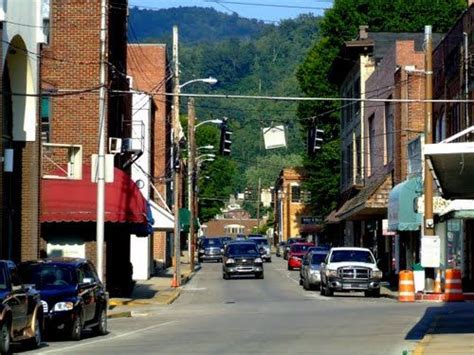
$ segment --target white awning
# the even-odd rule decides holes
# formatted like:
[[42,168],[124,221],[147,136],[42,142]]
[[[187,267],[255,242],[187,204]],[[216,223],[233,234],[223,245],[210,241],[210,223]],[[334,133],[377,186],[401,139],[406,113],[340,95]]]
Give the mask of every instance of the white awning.
[[156,204],[155,202],[150,200],[149,202],[152,213],[152,216],[154,220],[153,227],[152,225],[154,231],[174,231],[174,218],[173,214],[169,212],[165,209]]
[[447,199],[474,199],[474,143],[440,143],[436,144],[427,144],[424,148],[424,154],[428,157],[433,176],[436,180],[439,188],[443,197]]
[[474,142],[468,142],[456,143],[452,141],[470,133],[474,130],[473,126],[437,144],[426,144],[424,147],[424,153],[428,160],[432,174],[444,199],[474,199]]

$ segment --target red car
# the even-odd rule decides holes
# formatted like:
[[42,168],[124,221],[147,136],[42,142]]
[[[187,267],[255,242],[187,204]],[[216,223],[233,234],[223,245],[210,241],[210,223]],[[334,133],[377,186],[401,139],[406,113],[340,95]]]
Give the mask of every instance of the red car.
[[309,243],[306,242],[302,243],[295,243],[291,245],[290,250],[288,254],[288,270],[292,270],[296,268],[301,268],[302,259],[303,257],[307,252],[309,248],[314,247],[314,243]]

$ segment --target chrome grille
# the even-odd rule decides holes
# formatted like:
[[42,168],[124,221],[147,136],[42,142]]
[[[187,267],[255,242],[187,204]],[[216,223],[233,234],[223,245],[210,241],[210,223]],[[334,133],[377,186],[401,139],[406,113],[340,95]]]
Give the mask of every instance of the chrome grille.
[[254,259],[252,258],[235,258],[235,264],[238,265],[254,265]]
[[45,314],[49,312],[47,311],[49,311],[47,302],[46,302],[42,300],[41,299],[41,303],[43,308],[43,313]]
[[371,271],[369,268],[355,267],[340,267],[342,268],[338,268],[338,273],[339,277],[343,279],[360,280],[368,280],[370,277]]

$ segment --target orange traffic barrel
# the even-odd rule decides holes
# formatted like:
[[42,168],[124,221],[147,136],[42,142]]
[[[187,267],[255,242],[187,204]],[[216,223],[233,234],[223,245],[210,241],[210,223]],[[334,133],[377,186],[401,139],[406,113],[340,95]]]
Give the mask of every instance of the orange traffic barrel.
[[462,285],[461,272],[459,269],[447,269],[445,279],[445,301],[464,301],[464,297],[462,289]]
[[412,271],[406,270],[402,270],[399,274],[399,302],[414,302],[415,300],[414,276]]

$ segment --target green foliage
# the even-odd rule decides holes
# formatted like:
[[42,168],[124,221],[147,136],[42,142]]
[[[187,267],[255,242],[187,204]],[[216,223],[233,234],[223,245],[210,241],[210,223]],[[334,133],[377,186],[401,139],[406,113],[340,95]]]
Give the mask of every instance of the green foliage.
[[[425,25],[433,25],[433,32],[446,32],[454,23],[466,6],[464,0],[414,0],[410,1],[402,0],[335,0],[333,8],[327,10],[320,24],[320,37],[306,56],[298,68],[297,77],[301,89],[306,96],[315,97],[339,97],[336,87],[329,82],[328,77],[329,68],[336,57],[344,41],[356,38],[359,25],[369,25],[369,32],[422,32]],[[316,123],[325,130],[325,145],[315,158],[306,158],[304,165],[309,175],[307,186],[311,193],[315,214],[322,217],[328,214],[337,199],[339,184],[339,114],[337,110],[337,104],[329,102],[306,102],[299,105],[298,112],[302,125],[307,125]],[[314,116],[314,120],[309,121],[304,118]]]

